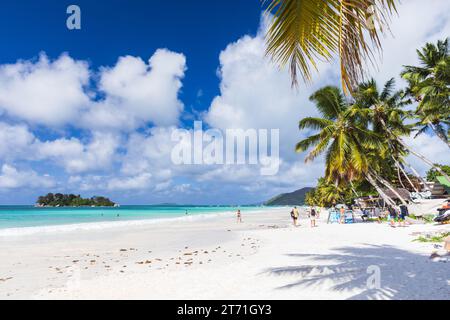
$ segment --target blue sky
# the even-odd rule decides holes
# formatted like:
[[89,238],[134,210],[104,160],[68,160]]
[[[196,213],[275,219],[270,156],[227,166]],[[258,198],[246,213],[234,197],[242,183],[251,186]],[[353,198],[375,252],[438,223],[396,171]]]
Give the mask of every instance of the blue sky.
[[[0,55],[0,63],[14,63],[18,59],[34,59],[43,50],[51,58],[56,58],[63,52],[67,52],[75,59],[86,60],[95,68],[114,64],[119,56],[129,55],[147,57],[159,48],[165,48],[185,54],[188,59],[188,67],[180,96],[188,109],[192,106],[200,110],[207,109],[209,101],[219,92],[217,72],[219,65],[218,56],[225,47],[245,34],[255,34],[258,28],[261,12],[261,4],[259,0],[250,0],[246,1],[232,0],[226,2],[203,0],[190,1],[139,0],[57,1],[53,0],[37,1],[26,1],[21,0],[4,3],[0,12],[0,39],[9,46]],[[82,31],[71,31],[66,28],[66,8],[73,3],[79,5],[82,11]],[[201,99],[197,98],[199,92],[203,93]]]
[[[275,67],[264,55],[264,36],[266,25],[259,0],[197,1],[121,1],[117,0],[85,1],[18,1],[1,4],[0,17],[0,39],[3,44],[0,56],[0,204],[30,204],[41,194],[52,191],[80,193],[84,196],[105,195],[123,204],[150,204],[167,202],[185,204],[243,204],[263,201],[279,193],[314,185],[317,178],[323,174],[323,159],[304,165],[304,154],[296,155],[293,151],[296,142],[308,133],[297,130],[298,119],[317,114],[307,97],[314,91],[325,85],[340,83],[337,63],[321,64],[312,84],[292,91],[288,73]],[[171,133],[176,128],[192,128],[194,120],[202,120],[208,128],[280,129],[280,171],[274,176],[261,176],[258,166],[179,166],[172,163],[170,155],[173,148]],[[444,0],[411,0],[399,6],[399,17],[394,17],[392,24],[393,37],[384,38],[384,55],[377,70],[371,70],[371,74],[380,84],[391,77],[397,77],[403,64],[417,63],[415,50],[426,42],[444,38],[450,33],[449,2]],[[407,142],[438,161],[449,159],[450,155],[437,151],[440,141],[430,134]],[[82,30],[70,31],[66,28],[66,8],[71,4],[77,4],[82,10]],[[411,158],[418,170],[425,172],[427,167]],[[421,29],[415,24],[421,20]]]

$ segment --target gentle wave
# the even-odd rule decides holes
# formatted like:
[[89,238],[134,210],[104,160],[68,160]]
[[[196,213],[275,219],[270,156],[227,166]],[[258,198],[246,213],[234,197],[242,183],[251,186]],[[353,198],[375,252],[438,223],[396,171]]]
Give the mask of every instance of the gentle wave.
[[[225,212],[213,213],[209,213],[186,216],[169,218],[160,218],[136,220],[119,221],[84,223],[59,225],[45,226],[28,227],[14,228],[0,229],[0,237],[17,237],[38,234],[47,234],[63,233],[79,231],[101,230],[128,227],[133,227],[157,224],[167,222],[182,222],[197,221],[229,216],[234,216],[236,212],[230,211],[223,211]],[[245,212],[245,214],[252,214],[263,213],[265,210],[250,210]]]

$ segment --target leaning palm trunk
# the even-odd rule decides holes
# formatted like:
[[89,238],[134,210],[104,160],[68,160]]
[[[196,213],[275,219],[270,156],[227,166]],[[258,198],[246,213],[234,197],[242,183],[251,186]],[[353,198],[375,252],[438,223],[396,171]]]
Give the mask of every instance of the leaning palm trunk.
[[[437,166],[431,161],[429,160],[424,156],[417,152],[416,152],[409,147],[400,137],[396,137],[396,140],[409,152],[419,158],[426,163],[435,169],[450,182],[450,178],[442,169]],[[392,132],[388,127],[383,119],[380,119],[381,122],[383,126],[392,137],[395,137]]]
[[428,122],[429,125],[435,133],[437,137],[439,137],[450,149],[450,142],[448,138],[439,130],[436,127],[432,122]]
[[383,199],[387,205],[388,204],[394,206],[395,204],[395,203],[378,185],[376,181],[371,175],[372,174],[367,173],[366,176],[367,180],[376,190]]
[[397,174],[399,182],[404,189],[407,189],[402,180],[400,169],[397,165]]
[[402,203],[402,204],[406,205],[408,204],[405,199],[401,196],[395,188],[395,187],[391,185],[388,181],[383,178],[375,173],[373,173],[374,177],[382,184],[392,191]]
[[400,139],[399,138],[399,142],[412,154],[419,158],[430,166],[437,170],[440,174],[446,178],[448,182],[450,182],[450,178],[440,167],[436,165],[431,161],[429,160],[424,156],[408,148],[404,142]]
[[357,193],[353,183],[354,182],[350,181],[351,189],[352,191],[356,196],[357,197],[359,198],[359,194]]
[[410,165],[407,161],[403,160],[404,163],[413,173],[422,183],[424,185],[424,189],[427,191],[431,191],[431,190],[428,185],[428,182],[419,174],[415,168]]
[[[419,193],[419,191],[414,184],[413,184],[408,175],[404,170],[400,164],[395,158],[396,157],[392,157],[399,171],[399,178],[401,182],[400,170],[401,171],[409,183],[416,193]],[[403,186],[403,183],[402,184]]]

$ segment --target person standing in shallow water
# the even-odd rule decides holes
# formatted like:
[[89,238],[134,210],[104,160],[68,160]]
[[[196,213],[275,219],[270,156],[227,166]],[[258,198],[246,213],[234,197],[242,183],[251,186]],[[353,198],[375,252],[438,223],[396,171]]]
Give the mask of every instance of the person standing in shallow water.
[[242,217],[241,210],[238,210],[237,213],[237,223],[242,223]]

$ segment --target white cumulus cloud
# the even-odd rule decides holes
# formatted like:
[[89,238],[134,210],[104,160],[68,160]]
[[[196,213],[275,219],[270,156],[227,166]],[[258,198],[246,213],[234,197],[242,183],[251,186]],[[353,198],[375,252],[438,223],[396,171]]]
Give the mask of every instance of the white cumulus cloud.
[[7,164],[3,164],[0,171],[0,189],[14,189],[26,187],[27,188],[50,188],[56,186],[54,179],[47,175],[38,175],[35,171],[31,170],[20,171],[13,166]]
[[89,104],[89,99],[84,89],[88,83],[90,76],[88,65],[82,61],[76,61],[64,54],[54,61],[50,61],[46,54],[41,54],[37,62],[21,61],[14,64],[0,65],[0,106],[8,115],[34,123],[52,126],[59,126],[75,120],[81,109],[86,108]]

